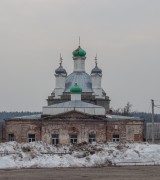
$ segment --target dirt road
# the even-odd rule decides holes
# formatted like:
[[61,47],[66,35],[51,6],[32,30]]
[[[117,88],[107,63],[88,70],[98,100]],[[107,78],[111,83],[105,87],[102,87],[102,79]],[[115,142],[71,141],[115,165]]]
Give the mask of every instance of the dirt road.
[[92,168],[62,168],[42,169],[29,169],[9,170],[0,170],[0,180],[160,180],[160,166],[128,166],[126,167],[112,167]]

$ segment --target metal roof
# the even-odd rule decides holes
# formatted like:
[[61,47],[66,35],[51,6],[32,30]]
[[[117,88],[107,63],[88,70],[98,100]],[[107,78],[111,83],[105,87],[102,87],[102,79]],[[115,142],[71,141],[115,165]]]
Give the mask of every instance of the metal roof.
[[82,88],[82,92],[93,92],[92,87],[92,83],[90,75],[85,72],[75,72],[77,71],[74,72],[67,76],[69,77],[66,78],[65,87],[65,92],[70,92],[71,87],[74,86],[75,83],[77,83],[79,87],[80,86]]
[[144,119],[137,117],[124,116],[118,115],[111,115],[109,114],[105,116],[108,118],[106,119],[111,121],[116,120],[144,120]]
[[41,114],[35,114],[33,115],[29,115],[25,116],[15,117],[8,120],[22,119],[40,119],[41,118]]
[[104,107],[100,106],[89,103],[84,102],[80,100],[76,100],[74,101],[70,101],[62,103],[55,104],[53,105],[43,107],[46,108],[75,108],[73,107],[78,108],[102,108]]
[[57,74],[67,74],[66,70],[61,66],[58,66],[60,67],[56,69],[55,72]]
[[100,73],[101,75],[102,71],[99,67],[98,69],[98,66],[94,66],[96,67],[92,69],[91,74],[98,73]]

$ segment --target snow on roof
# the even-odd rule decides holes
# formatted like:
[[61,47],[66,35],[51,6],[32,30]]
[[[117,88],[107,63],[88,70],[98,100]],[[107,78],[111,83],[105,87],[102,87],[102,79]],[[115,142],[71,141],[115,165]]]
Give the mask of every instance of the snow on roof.
[[116,115],[108,114],[106,116],[108,121],[109,120],[144,120],[142,118],[136,117],[132,117],[128,116]]
[[17,117],[12,118],[10,118],[14,120],[15,119],[40,119],[41,118],[41,114],[36,114],[32,115],[29,115]]

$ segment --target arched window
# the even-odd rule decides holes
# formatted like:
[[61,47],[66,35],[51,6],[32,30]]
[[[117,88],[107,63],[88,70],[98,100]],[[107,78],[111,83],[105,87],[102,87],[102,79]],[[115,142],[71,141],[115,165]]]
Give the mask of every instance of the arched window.
[[77,134],[70,134],[70,143],[74,144],[77,143]]
[[35,140],[35,134],[28,134],[28,142],[34,142]]
[[90,135],[89,133],[89,143],[96,142],[96,134],[95,133],[91,133]]

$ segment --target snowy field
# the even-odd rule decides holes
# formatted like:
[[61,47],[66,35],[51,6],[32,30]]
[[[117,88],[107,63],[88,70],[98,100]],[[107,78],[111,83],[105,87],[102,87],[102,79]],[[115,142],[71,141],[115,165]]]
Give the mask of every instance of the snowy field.
[[115,143],[91,144],[82,143],[84,144],[69,145],[61,146],[63,145],[55,146],[49,145],[41,142],[37,142],[31,143],[21,144],[14,142],[8,142],[6,143],[0,143],[0,169],[17,168],[33,168],[40,167],[44,168],[59,167],[93,167],[117,165],[160,165],[160,145],[158,144],[153,145],[146,143],[132,143],[119,144]]

